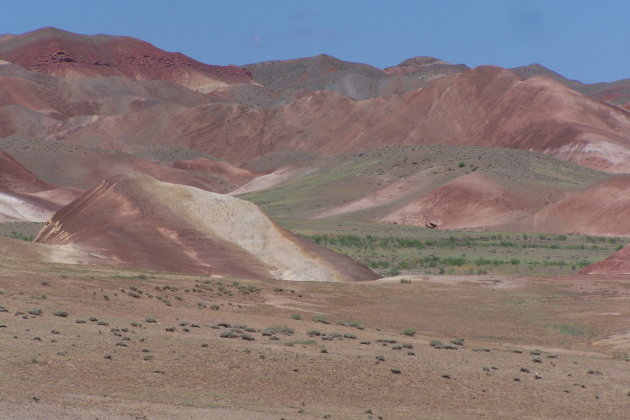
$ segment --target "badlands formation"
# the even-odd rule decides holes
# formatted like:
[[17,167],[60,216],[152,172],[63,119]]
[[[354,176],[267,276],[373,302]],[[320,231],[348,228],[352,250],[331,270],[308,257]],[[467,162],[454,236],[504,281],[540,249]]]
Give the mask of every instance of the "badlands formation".
[[630,203],[630,80],[584,85],[536,64],[510,69],[489,65],[472,68],[430,57],[415,57],[384,69],[324,55],[227,67],[207,64],[130,37],[75,34],[52,27],[0,38],[0,418],[10,418],[389,419],[494,419],[517,418],[624,419],[628,417],[630,342],[630,221],[624,213]]

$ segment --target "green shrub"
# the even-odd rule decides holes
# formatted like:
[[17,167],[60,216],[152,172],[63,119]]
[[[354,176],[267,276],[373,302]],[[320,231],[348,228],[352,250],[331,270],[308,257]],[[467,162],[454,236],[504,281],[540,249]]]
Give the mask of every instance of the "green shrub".
[[436,348],[440,348],[444,347],[444,344],[439,340],[433,339],[435,340],[431,340],[430,345],[432,347]]
[[312,345],[316,345],[316,341],[312,340],[293,340],[295,341],[290,341],[283,344],[286,346],[287,346],[291,347],[295,345],[308,345],[308,346]]
[[365,328],[362,324],[356,321],[338,321],[337,324],[343,326],[356,328],[362,330]]
[[402,331],[403,336],[404,335],[409,336],[414,336],[416,333],[416,329],[412,328],[408,328]]
[[325,324],[329,324],[331,323],[326,317],[322,316],[314,316],[312,319],[312,321],[321,323]]

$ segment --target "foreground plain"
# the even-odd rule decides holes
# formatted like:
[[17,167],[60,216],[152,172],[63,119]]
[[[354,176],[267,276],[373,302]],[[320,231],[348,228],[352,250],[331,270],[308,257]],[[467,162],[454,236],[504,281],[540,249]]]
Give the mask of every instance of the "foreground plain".
[[512,418],[625,418],[630,397],[629,357],[630,279],[595,276],[531,277],[496,275],[419,275],[388,278],[373,282],[344,284],[233,279],[30,262],[0,259],[0,304],[7,312],[0,312],[0,342],[4,343],[0,359],[0,410],[9,418],[201,418],[326,418],[341,419],[470,418],[489,419]]

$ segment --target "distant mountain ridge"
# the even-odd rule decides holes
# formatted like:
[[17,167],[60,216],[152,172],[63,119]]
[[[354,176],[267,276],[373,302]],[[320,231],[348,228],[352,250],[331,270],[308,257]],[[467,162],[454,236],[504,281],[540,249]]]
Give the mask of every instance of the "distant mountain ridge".
[[[303,168],[307,159],[414,145],[474,146],[513,149],[542,153],[594,169],[624,173],[630,172],[630,113],[580,93],[617,95],[615,101],[624,99],[624,80],[610,84],[588,85],[573,81],[536,64],[511,70],[493,66],[470,68],[462,64],[450,64],[435,57],[414,57],[386,69],[344,61],[324,54],[313,57],[257,63],[238,68],[208,65],[164,51],[137,39],[104,35],[86,36],[46,27],[23,35],[0,35],[0,130],[0,147],[44,182],[87,190],[110,177],[138,171],[164,182],[178,183],[220,193],[232,192],[251,181],[262,183]],[[230,68],[243,78],[219,80]],[[455,184],[451,190],[466,188],[472,183]],[[191,65],[175,65],[176,56]],[[269,174],[285,165],[285,173]],[[199,79],[183,77],[195,73]]]
[[242,68],[235,66],[214,66],[205,64],[179,53],[168,53],[146,42],[129,37],[102,35],[80,35],[54,28],[44,28],[20,35],[0,37],[0,59],[19,65],[28,70],[66,77],[100,77],[119,76],[143,80],[170,80],[192,89],[203,91],[210,91],[222,86],[239,83],[252,83],[249,73]]

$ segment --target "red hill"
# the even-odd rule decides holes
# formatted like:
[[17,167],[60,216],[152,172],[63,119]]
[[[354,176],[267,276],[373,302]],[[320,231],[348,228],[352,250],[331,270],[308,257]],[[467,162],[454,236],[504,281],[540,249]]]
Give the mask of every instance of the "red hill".
[[134,38],[104,35],[81,35],[53,28],[44,28],[29,33],[0,39],[0,59],[19,65],[28,70],[51,74],[64,77],[96,77],[119,76],[143,80],[170,80],[190,88],[202,91],[208,91],[227,85],[242,83],[253,83],[248,70],[234,66],[217,66],[204,64],[182,54],[166,52],[146,42]]

